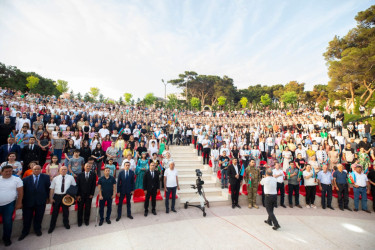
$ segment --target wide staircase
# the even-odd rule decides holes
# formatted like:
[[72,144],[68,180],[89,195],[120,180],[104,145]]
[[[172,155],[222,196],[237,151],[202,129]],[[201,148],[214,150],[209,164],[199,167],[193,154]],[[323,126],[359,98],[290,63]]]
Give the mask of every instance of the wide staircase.
[[228,189],[221,189],[220,183],[215,174],[213,174],[212,168],[207,165],[203,165],[202,156],[198,156],[196,151],[192,145],[188,146],[170,146],[171,155],[175,163],[175,167],[178,171],[178,175],[180,188],[178,194],[181,204],[184,204],[187,200],[191,204],[200,204],[200,198],[197,193],[197,190],[190,186],[195,184],[197,179],[196,169],[200,169],[202,173],[202,178],[204,181],[204,186],[203,184],[205,194],[210,206],[230,204],[228,197]]

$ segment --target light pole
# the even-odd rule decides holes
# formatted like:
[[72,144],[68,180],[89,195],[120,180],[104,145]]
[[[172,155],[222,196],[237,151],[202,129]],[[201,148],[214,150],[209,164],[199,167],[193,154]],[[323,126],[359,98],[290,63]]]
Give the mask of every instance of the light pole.
[[166,98],[166,87],[168,84],[168,82],[165,83],[164,79],[161,79],[161,80],[163,83],[165,87],[165,95],[164,96],[166,101],[167,96]]

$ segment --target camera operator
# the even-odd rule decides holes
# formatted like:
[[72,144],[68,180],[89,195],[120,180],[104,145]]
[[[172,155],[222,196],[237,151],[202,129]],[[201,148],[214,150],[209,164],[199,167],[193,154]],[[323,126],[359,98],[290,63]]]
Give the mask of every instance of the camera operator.
[[240,176],[240,171],[241,171],[240,167],[237,163],[238,161],[235,157],[232,161],[233,164],[228,167],[228,174],[229,180],[231,187],[231,192],[232,206],[233,210],[235,207],[241,208],[239,204],[238,203],[239,192],[241,184],[242,178],[241,174]]

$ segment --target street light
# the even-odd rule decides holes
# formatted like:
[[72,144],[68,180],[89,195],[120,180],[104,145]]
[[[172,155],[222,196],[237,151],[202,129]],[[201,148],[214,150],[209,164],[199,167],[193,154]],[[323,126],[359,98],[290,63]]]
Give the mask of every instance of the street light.
[[168,82],[165,83],[164,79],[161,79],[161,80],[163,83],[165,87],[165,95],[164,96],[166,101],[167,96],[166,98],[166,87],[168,84]]

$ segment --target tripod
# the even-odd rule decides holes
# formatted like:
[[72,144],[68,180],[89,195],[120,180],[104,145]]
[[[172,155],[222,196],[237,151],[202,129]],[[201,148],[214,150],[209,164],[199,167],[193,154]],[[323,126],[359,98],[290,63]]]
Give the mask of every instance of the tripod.
[[184,208],[186,209],[189,207],[187,206],[195,207],[199,209],[203,212],[203,216],[205,217],[206,215],[205,208],[206,204],[208,209],[209,207],[209,201],[206,199],[203,187],[202,185],[192,185],[190,186],[194,189],[197,189],[197,192],[195,192],[199,195],[200,199],[200,205],[195,205],[189,204],[189,202],[191,199],[184,204]]

